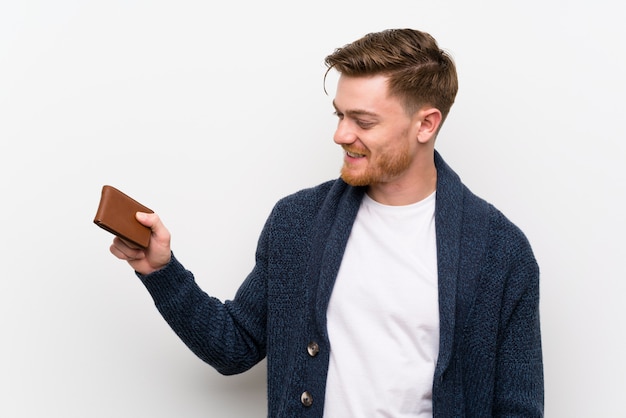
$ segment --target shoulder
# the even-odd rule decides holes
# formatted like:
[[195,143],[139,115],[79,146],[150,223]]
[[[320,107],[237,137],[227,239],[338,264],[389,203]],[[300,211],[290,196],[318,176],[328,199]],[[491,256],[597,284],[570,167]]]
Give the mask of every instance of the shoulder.
[[535,294],[538,290],[538,284],[540,269],[529,240],[521,228],[510,219],[500,210],[490,203],[466,189],[466,196],[464,208],[464,228],[463,241],[466,246],[472,247],[474,252],[481,247],[483,256],[479,258],[484,261],[482,269],[486,276],[507,285],[508,292],[522,292],[531,289]]
[[333,202],[338,202],[350,193],[354,188],[348,185],[342,179],[335,179],[324,182],[313,187],[305,188],[284,197],[279,200],[275,205],[270,216],[271,221],[288,222],[306,222],[313,219],[325,208],[330,206],[334,206]]
[[303,189],[284,197],[277,202],[277,206],[289,206],[303,204],[315,204],[316,202],[323,201],[333,187],[344,182],[338,179],[334,179],[322,183],[315,186]]
[[286,196],[279,200],[275,206],[275,210],[316,210],[325,207],[338,205],[339,202],[346,199],[351,200],[359,200],[363,193],[361,188],[351,186],[345,183],[342,179],[338,179],[330,180],[313,187],[300,190],[292,194]]
[[436,154],[435,160],[438,170],[438,187],[437,192],[438,206],[437,211],[440,221],[438,226],[446,237],[455,237],[459,230],[462,244],[472,247],[477,251],[482,248],[497,258],[511,262],[522,260],[533,265],[535,261],[529,242],[523,231],[502,212],[491,203],[474,193],[463,183],[458,175],[448,166],[440,155]]
[[538,266],[530,243],[527,237],[523,231],[500,211],[492,206],[492,214],[490,218],[490,251],[494,254],[494,258],[511,260],[521,267],[525,267],[538,273]]
[[281,199],[274,206],[267,223],[268,228],[276,230],[291,231],[301,231],[310,228],[325,230],[331,225],[336,225],[336,222],[351,224],[357,211],[364,192],[363,188],[350,186],[339,178],[327,181],[316,186],[300,190]]
[[465,191],[464,219],[469,224],[480,218],[483,223],[481,227],[488,231],[489,243],[492,250],[496,250],[504,255],[514,256],[517,251],[523,257],[532,257],[532,250],[528,239],[522,229],[509,218],[499,209],[491,203],[473,193],[466,187],[464,187]]

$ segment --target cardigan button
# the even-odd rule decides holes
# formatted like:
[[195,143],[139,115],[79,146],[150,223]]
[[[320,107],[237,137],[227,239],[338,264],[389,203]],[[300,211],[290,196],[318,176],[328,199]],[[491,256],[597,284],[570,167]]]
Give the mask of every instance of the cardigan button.
[[308,391],[304,391],[301,396],[301,400],[302,404],[306,407],[310,407],[312,405],[313,401],[313,399],[311,395]]
[[320,349],[319,345],[316,342],[312,341],[307,346],[307,350],[308,354],[312,357],[314,357],[319,353]]

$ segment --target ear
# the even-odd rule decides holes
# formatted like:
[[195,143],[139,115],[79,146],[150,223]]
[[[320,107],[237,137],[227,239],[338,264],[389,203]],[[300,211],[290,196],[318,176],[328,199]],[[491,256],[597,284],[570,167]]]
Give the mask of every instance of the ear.
[[425,107],[418,112],[419,116],[420,124],[417,134],[417,139],[419,143],[424,144],[435,139],[442,121],[442,114],[438,109],[431,107]]

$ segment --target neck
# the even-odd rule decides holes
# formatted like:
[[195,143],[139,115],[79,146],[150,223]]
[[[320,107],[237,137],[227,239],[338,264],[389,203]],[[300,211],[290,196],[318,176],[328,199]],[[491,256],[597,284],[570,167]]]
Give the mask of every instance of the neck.
[[393,206],[399,206],[412,204],[421,201],[430,195],[436,190],[437,178],[437,173],[433,160],[410,173],[406,173],[399,178],[390,181],[373,184],[368,187],[367,194],[374,200],[382,204]]

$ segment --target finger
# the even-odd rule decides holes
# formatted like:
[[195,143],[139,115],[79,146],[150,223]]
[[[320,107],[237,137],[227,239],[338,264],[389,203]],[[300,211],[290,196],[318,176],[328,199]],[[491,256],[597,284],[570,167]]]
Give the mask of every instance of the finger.
[[146,256],[144,251],[135,247],[130,245],[125,241],[118,237],[113,239],[113,243],[110,247],[110,252],[118,258],[124,260],[129,261],[142,259]]
[[170,234],[158,215],[156,213],[136,212],[136,219],[143,225],[151,229],[153,238],[155,238],[157,242],[164,244],[169,245]]
[[128,251],[137,250],[142,250],[142,248],[126,240],[119,236],[115,236],[113,240],[113,245],[114,245],[120,249],[120,251],[125,252],[123,253],[128,253]]
[[159,226],[158,225],[160,222],[159,216],[155,213],[140,212],[136,212],[136,219],[143,225],[152,229]]

